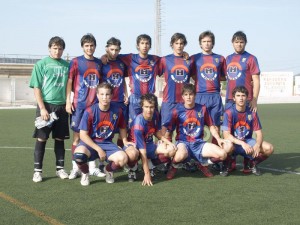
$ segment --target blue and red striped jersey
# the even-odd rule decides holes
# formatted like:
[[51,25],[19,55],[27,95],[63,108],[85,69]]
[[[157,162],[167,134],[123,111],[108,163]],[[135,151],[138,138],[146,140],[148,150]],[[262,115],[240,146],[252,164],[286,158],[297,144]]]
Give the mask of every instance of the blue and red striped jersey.
[[111,103],[110,108],[106,111],[100,110],[98,102],[85,110],[78,129],[88,131],[89,135],[93,141],[98,142],[108,141],[112,141],[116,128],[126,129],[126,123],[122,111],[122,109]]
[[199,53],[192,56],[191,57],[193,63],[192,66],[191,73],[195,81],[196,93],[220,93],[221,84],[220,84],[221,78],[225,79],[226,75],[226,62],[224,57],[220,55],[213,53],[209,55],[206,55],[202,53]]
[[260,73],[258,62],[255,56],[252,55],[245,51],[241,54],[234,53],[226,57],[227,71],[227,84],[226,99],[233,100],[232,91],[236,86],[245,86],[249,92],[248,99],[249,100],[251,101],[253,97],[252,75],[259,75]]
[[172,118],[166,126],[168,130],[173,131],[176,129],[176,140],[183,141],[194,142],[203,139],[204,133],[204,126],[212,126],[213,124],[212,120],[209,114],[205,105],[201,105],[196,103],[194,107],[190,109],[185,108],[183,103],[179,103],[176,107],[172,112]]
[[110,60],[107,64],[102,66],[102,71],[103,81],[107,82],[113,86],[113,89],[112,102],[124,102],[124,85],[126,85],[125,81],[125,77],[127,74],[127,69],[125,65],[120,59],[115,59],[117,60]]
[[87,59],[82,55],[71,60],[69,70],[69,79],[73,81],[72,86],[72,90],[74,94],[73,104],[74,108],[84,109],[90,106],[98,101],[96,95],[96,87],[102,81],[101,72],[102,63],[99,59],[95,58],[92,60]]
[[175,56],[174,54],[170,54],[161,58],[160,66],[160,70],[162,73],[164,78],[165,86],[163,92],[163,102],[174,103],[183,102],[182,97],[182,90],[183,86],[185,83],[189,83],[190,79],[191,65],[191,61],[189,60],[185,60],[183,57],[179,56]]
[[233,106],[226,110],[224,114],[223,124],[222,126],[222,130],[226,131],[230,131],[231,134],[238,139],[241,140],[252,138],[253,131],[261,130],[262,128],[257,112],[252,112],[249,107],[246,107],[246,108],[245,112],[239,112],[236,108],[234,104]]
[[139,54],[128,54],[122,55],[121,53],[118,57],[126,64],[128,70],[129,84],[130,89],[131,93],[140,96],[147,93],[155,94],[155,89],[156,75],[160,75],[159,66],[160,57],[154,55],[150,55],[146,58],[139,57]]
[[132,128],[131,129],[131,136],[134,142],[136,143],[136,147],[139,149],[146,149],[146,144],[154,142],[153,141],[153,136],[155,135],[157,131],[161,129],[161,123],[159,114],[156,110],[154,113],[151,121],[145,120],[142,113],[140,114],[134,119]]

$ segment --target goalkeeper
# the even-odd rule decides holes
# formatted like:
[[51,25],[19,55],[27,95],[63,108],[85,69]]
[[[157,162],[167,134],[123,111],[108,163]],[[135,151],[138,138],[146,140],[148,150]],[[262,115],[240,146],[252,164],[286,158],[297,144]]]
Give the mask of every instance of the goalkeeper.
[[68,62],[60,58],[61,57],[65,48],[65,43],[63,39],[57,36],[50,39],[48,46],[49,56],[37,62],[33,69],[29,86],[33,88],[35,97],[37,102],[36,119],[35,123],[36,127],[33,136],[36,140],[34,155],[34,169],[33,182],[42,182],[42,171],[44,154],[47,141],[51,132],[52,132],[52,138],[55,139],[54,150],[56,158],[56,174],[59,178],[64,179],[68,178],[68,174],[64,171],[64,161],[65,155],[64,140],[69,138],[69,134],[68,115],[65,109],[66,99],[66,86],[68,78]]

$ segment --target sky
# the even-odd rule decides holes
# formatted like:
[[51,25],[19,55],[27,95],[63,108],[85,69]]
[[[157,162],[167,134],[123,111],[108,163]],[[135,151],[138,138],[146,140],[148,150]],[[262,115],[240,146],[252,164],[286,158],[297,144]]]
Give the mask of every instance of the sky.
[[[53,0],[49,1],[43,0],[0,0],[1,9],[0,18],[1,23],[0,48],[0,56],[13,54],[30,55],[48,55],[48,43],[50,38],[54,36],[62,36],[67,44],[63,55],[77,56],[82,55],[80,40],[85,33],[91,33],[97,38],[97,48],[94,56],[100,57],[104,52],[106,41],[111,37],[116,37],[122,41],[122,48],[121,53],[136,53],[136,37],[140,34],[149,34],[155,41],[155,0]],[[185,51],[192,55],[201,51],[198,41],[199,33],[210,29],[215,35],[216,41],[213,51],[226,57],[233,52],[231,40],[232,36],[236,31],[241,30],[247,34],[248,41],[246,50],[257,57],[262,72],[283,71],[289,71],[300,74],[300,0],[216,0],[212,1],[204,0],[162,0],[162,33],[161,42],[162,56],[173,53],[169,44],[172,35],[177,32],[185,34],[188,42]],[[154,54],[154,42],[149,54]]]

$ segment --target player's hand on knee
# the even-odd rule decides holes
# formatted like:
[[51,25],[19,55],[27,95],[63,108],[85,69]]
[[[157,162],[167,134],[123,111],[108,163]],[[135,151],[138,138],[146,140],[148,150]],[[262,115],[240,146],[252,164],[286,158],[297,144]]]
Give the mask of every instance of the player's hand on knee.
[[101,148],[100,150],[99,148],[98,153],[100,161],[104,161],[106,159],[106,155],[105,150],[104,152]]

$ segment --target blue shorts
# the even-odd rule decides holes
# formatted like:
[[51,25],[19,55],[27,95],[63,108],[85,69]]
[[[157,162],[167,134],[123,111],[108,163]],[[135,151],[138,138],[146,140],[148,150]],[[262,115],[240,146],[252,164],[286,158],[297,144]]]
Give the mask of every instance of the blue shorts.
[[185,146],[188,152],[188,156],[185,160],[186,163],[192,159],[193,159],[201,163],[207,162],[207,158],[202,157],[202,151],[203,147],[206,142],[202,140],[199,140],[195,142],[179,141],[177,141],[176,144],[177,146],[179,143],[183,143]]
[[129,129],[131,126],[132,121],[136,118],[137,114],[138,116],[141,112],[142,114],[142,108],[140,104],[140,96],[133,94],[132,93],[129,97],[129,107],[128,111],[129,115],[128,122],[129,120]]
[[219,93],[208,93],[204,94],[200,93],[196,93],[196,95],[195,102],[199,104],[204,105],[206,106],[211,117],[214,125],[216,126],[220,126],[222,123],[222,119],[224,111],[223,105],[222,103],[222,99]]
[[174,103],[162,102],[161,109],[161,125],[164,126],[167,124],[169,124],[172,118],[172,113],[171,113],[175,107],[176,107],[177,103]]
[[[241,145],[234,144],[234,151],[232,155],[235,156],[240,155],[246,158],[252,159],[254,158],[250,155],[248,155],[242,147]],[[246,143],[253,147],[256,143],[256,140],[252,138],[244,140]]]
[[79,127],[80,122],[82,118],[83,114],[85,110],[86,109],[77,109],[79,108],[75,109],[75,111],[73,111],[71,117],[70,122],[70,126],[73,131],[78,133],[80,132]]
[[[124,151],[121,149],[115,144],[109,141],[105,141],[100,143],[98,142],[95,143],[104,150],[106,154],[106,161],[108,160],[109,156],[119,151]],[[99,158],[98,152],[86,144],[82,141],[80,140],[79,144],[76,146],[84,146],[88,149],[91,154],[90,158],[89,156],[89,161],[93,161],[98,158]]]
[[146,150],[147,158],[150,159],[156,159],[157,157],[156,153],[155,155],[156,148],[157,150],[157,145],[155,143],[151,142],[152,143],[146,143]]

